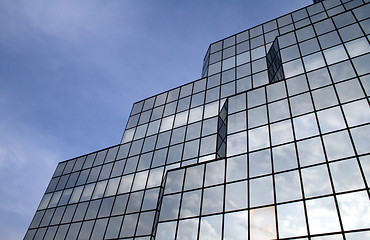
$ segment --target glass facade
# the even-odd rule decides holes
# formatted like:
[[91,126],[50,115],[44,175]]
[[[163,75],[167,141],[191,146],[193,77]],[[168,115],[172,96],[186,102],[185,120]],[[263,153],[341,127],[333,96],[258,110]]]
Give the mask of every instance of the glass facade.
[[348,239],[370,239],[370,109],[369,104],[370,82],[370,6],[367,0],[325,0],[211,44],[204,60],[201,79],[135,103],[120,144],[112,147],[59,163],[26,234],[24,240],[105,239],[149,240],[216,239],[244,240],[277,239]]

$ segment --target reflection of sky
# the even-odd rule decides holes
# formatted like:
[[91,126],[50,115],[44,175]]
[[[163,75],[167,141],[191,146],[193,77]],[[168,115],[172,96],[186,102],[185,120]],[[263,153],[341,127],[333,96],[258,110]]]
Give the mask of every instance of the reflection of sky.
[[0,186],[1,210],[0,231],[4,239],[18,239],[22,238],[55,168],[57,162],[113,145],[118,143],[133,102],[193,80],[199,78],[203,57],[210,43],[309,4],[306,0],[293,1],[236,1],[232,3],[216,1],[188,1],[175,4],[170,1],[78,1],[49,1],[39,0],[31,1],[17,0],[15,1],[1,1],[0,6],[0,23],[2,31],[0,38],[0,66],[1,96],[0,107],[2,115],[0,122],[1,135],[0,164],[0,177],[4,184]]

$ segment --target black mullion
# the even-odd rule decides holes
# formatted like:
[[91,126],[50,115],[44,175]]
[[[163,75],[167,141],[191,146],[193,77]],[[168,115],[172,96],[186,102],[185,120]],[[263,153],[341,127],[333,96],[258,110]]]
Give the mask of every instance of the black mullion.
[[195,218],[198,218],[198,228],[197,239],[200,240],[202,240],[198,237],[200,237],[200,230],[201,226],[202,212],[204,196],[205,181],[206,171],[206,165],[208,164],[201,164],[204,166],[203,169],[203,176],[201,190],[200,206],[199,211],[199,216]]
[[[273,195],[274,201],[273,203],[275,215],[275,219],[276,235],[276,239],[279,239],[278,222],[278,216],[277,207],[276,190],[275,175],[272,157],[272,151],[271,128],[271,124],[268,112],[270,112],[268,110],[269,108],[267,100],[267,89],[268,88],[264,87],[265,95],[266,106],[267,116],[268,127],[269,139],[269,145],[267,149],[269,149],[270,153],[270,154],[271,174],[273,190]],[[269,173],[267,176],[270,175]]]

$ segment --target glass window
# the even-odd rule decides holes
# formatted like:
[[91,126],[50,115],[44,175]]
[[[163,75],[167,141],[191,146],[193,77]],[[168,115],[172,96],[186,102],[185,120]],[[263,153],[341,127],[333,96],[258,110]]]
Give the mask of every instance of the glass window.
[[130,215],[125,215],[122,226],[121,227],[120,237],[126,237],[133,236],[135,231],[136,226],[137,224],[138,214],[132,214]]
[[314,30],[313,30],[312,26],[308,26],[304,28],[302,28],[296,31],[298,41],[300,41],[300,42],[313,37],[314,36],[315,36]]
[[219,103],[217,100],[216,102],[210,103],[206,105],[205,106],[204,113],[204,117],[205,119],[210,117],[217,116],[218,114]]
[[228,100],[228,114],[231,114],[235,112],[236,112],[247,109],[246,108],[246,94],[238,94],[238,95],[231,97]]
[[291,172],[287,172],[275,175],[276,199],[277,202],[282,202],[300,199],[302,198],[302,194],[300,180],[299,176],[298,171],[289,171]]
[[325,50],[324,51],[324,55],[328,65],[338,62],[339,62],[343,60],[348,59],[348,57],[344,49],[343,45],[338,45],[338,46]]
[[216,143],[217,137],[216,135],[212,135],[212,136],[205,137],[201,139],[200,154],[200,156],[210,154],[215,152],[216,148]]
[[224,187],[225,186],[218,186],[216,187],[212,187],[204,189],[202,200],[203,201],[202,208],[202,214],[210,214],[220,212],[223,210]]
[[276,229],[275,212],[275,208],[273,207],[265,207],[267,208],[263,208],[255,209],[250,211],[250,235],[251,239],[276,239]]
[[321,68],[321,69],[310,72],[307,75],[309,83],[311,89],[316,89],[316,88],[331,84],[331,82],[329,74],[327,70],[327,68]]
[[231,46],[233,47],[225,48],[223,50],[223,59],[228,58],[234,55],[235,55],[235,46]]
[[180,201],[180,194],[174,194],[176,195],[172,195],[164,196],[162,202],[162,206],[166,206],[164,207],[162,207],[160,213],[160,220],[164,220],[177,219],[179,209]]
[[213,216],[205,217],[201,218],[200,231],[200,235],[199,239],[212,239],[219,240],[221,239],[222,229],[222,215],[215,215],[217,216]]
[[178,192],[182,190],[184,174],[184,169],[178,169],[180,170],[173,171],[169,171],[167,174],[167,176],[165,188],[165,193],[169,193]]
[[135,235],[146,235],[151,234],[152,230],[153,223],[155,214],[155,212],[151,211],[153,212],[149,212],[141,213],[140,216],[138,223],[137,229]]
[[323,88],[313,91],[312,90],[312,95],[314,102],[315,106],[317,110],[335,105],[339,104],[338,103],[337,98],[334,91],[334,88],[331,86]]
[[[236,45],[237,49],[237,54],[248,51],[250,49],[249,45],[249,41],[245,41]],[[248,54],[249,56],[249,51]]]
[[283,62],[285,62],[299,57],[300,55],[297,45],[293,45],[293,46],[280,50],[281,58]]
[[312,54],[307,56],[303,58],[304,66],[305,64],[306,71],[310,71],[321,67],[325,65],[324,59],[323,58],[321,52],[317,52],[319,53]]
[[236,133],[238,134],[229,135],[227,138],[227,143],[228,141],[227,148],[227,156],[230,156],[235,155],[241,153],[243,153],[247,151],[247,136],[246,132]]
[[198,224],[199,220],[197,219],[187,219],[189,220],[185,220],[179,221],[178,227],[177,238],[178,239],[197,239],[198,231]]
[[143,195],[144,191],[138,191],[140,192],[135,192],[130,194],[129,199],[127,205],[126,213],[131,213],[140,211],[141,204],[143,197]]
[[276,172],[294,168],[298,167],[297,166],[297,160],[294,143],[288,144],[273,148],[272,150],[273,154],[274,171]]
[[325,20],[314,24],[314,27],[316,31],[317,35],[320,35],[331,31],[335,29],[334,25],[331,19],[330,18]]
[[294,95],[298,93],[304,92],[308,90],[308,87],[306,79],[304,75],[302,75],[289,79],[286,81],[289,95]]
[[338,216],[333,197],[325,197],[327,198],[322,198],[310,200],[306,201],[308,220],[309,226],[311,234],[316,234],[332,232],[340,231],[340,228]]
[[245,181],[241,181],[243,182],[238,182],[226,185],[226,196],[225,209],[226,211],[230,211],[238,209],[243,209],[248,207],[247,196],[248,191],[247,188],[247,182]]
[[144,172],[139,172],[135,174],[135,179],[133,183],[132,190],[133,191],[144,189],[145,187],[148,175],[148,171],[142,171]]
[[247,64],[241,65],[236,68],[237,73],[236,77],[239,78],[247,76],[251,74],[251,66],[248,62]]
[[[359,24],[356,23],[341,29],[339,29],[339,33],[342,38],[344,42],[360,37],[364,36],[363,35],[362,31],[359,25]],[[368,47],[367,45],[366,47]]]
[[294,128],[296,139],[300,139],[316,135],[318,134],[318,130],[316,122],[315,116],[312,112],[311,114],[304,115],[300,117],[293,118]]
[[238,54],[236,57],[237,64],[238,66],[249,62],[250,60],[250,52],[243,52],[245,53]]
[[221,161],[211,162],[207,163],[206,166],[205,185],[205,186],[209,186],[217,184],[224,182],[225,170],[225,163],[222,159]]
[[366,74],[370,72],[370,70],[367,64],[368,63],[370,62],[370,54],[368,54],[355,58],[352,60],[356,70],[359,75]]
[[313,111],[313,107],[310,95],[308,94],[310,93],[306,93],[304,94],[298,95],[289,99],[292,113],[293,116],[295,116]]
[[271,139],[272,145],[275,145],[287,142],[293,140],[292,128],[290,119],[285,121],[280,122],[272,124],[271,124],[270,128],[271,134]]
[[52,193],[48,193],[50,194],[45,194],[43,197],[37,210],[41,210],[47,208],[47,207],[52,196]]
[[105,238],[118,238],[120,227],[122,222],[123,216],[120,216],[116,217],[110,218],[107,229],[105,236]]
[[341,43],[341,41],[337,32],[335,31],[328,33],[320,36],[318,37],[320,44],[323,50],[324,49],[325,49],[336,45]]
[[142,211],[153,209],[156,209],[158,200],[159,192],[159,188],[155,188],[155,189],[146,190],[145,193],[145,194],[142,207],[141,210]]
[[[337,196],[339,207],[343,224],[344,230],[351,230],[368,228],[370,225],[370,212],[368,207],[369,203],[368,197],[365,191],[361,191],[363,192],[358,192],[345,194]],[[358,239],[365,239],[365,234],[362,238],[360,235]]]
[[305,220],[304,208],[302,202],[297,202],[293,203],[287,204],[277,206],[277,216],[279,231],[279,237],[283,238],[287,238],[305,235],[307,234],[306,219]]
[[[76,205],[72,205],[68,206],[62,220],[62,223],[66,222],[70,222],[73,216],[73,221],[79,221],[83,220],[88,206],[89,202],[85,202],[83,203],[79,203],[76,209]],[[76,210],[76,211],[74,215],[73,215],[75,208]]]
[[317,113],[320,127],[322,133],[330,132],[335,130],[342,129],[346,127],[339,107],[336,107],[324,110]]
[[104,194],[107,183],[107,179],[106,181],[102,181],[97,183],[93,194],[92,199],[94,199],[98,198],[103,197],[103,193]]
[[272,170],[271,167],[271,155],[269,150],[267,149],[268,150],[257,151],[259,152],[254,152],[249,154],[249,177],[253,177],[265,174],[270,174]]
[[92,219],[97,217],[97,215],[101,201],[101,199],[97,200],[95,200],[90,202],[85,216],[85,220],[88,219]]
[[201,191],[202,190],[198,190],[196,191],[192,191],[183,193],[181,207],[180,214],[180,218],[198,216],[200,212],[200,211]]
[[84,216],[85,212],[87,208],[87,202],[84,203],[80,203],[78,206],[76,213],[75,213],[76,207],[78,205],[71,205],[67,206],[67,207],[63,216],[61,223],[65,223],[73,221],[72,220],[74,213],[76,217],[73,219],[77,218],[76,219],[82,220]]
[[40,225],[40,227],[43,227],[49,225],[55,210],[55,208],[51,209],[46,210]]
[[114,197],[109,197],[111,198],[107,198],[103,199],[99,212],[98,217],[104,217],[109,216],[111,211],[114,200]]
[[261,35],[259,36],[258,36],[254,38],[253,37],[250,41],[251,49],[256,48],[264,44],[263,36]]
[[332,175],[334,186],[336,192],[340,192],[360,189],[365,187],[359,167],[356,160],[354,159],[350,159],[348,160],[341,161],[337,162],[334,162],[329,164],[331,173]]
[[366,38],[362,38],[346,43],[345,46],[349,53],[350,57],[354,57],[370,52],[370,47],[368,42]]
[[232,82],[227,84],[221,85],[221,98],[227,97],[235,94],[235,81]]
[[232,133],[246,129],[246,112],[242,112],[231,115],[228,116],[228,123],[227,125],[229,134]]
[[303,56],[319,51],[320,49],[318,42],[316,38],[315,38],[302,42],[300,42],[299,45],[301,52],[302,56]]
[[[248,104],[248,108],[249,108],[262,104],[264,104],[266,101],[264,88],[260,88],[252,91],[248,92],[248,100],[247,98]],[[231,105],[232,105],[232,103],[228,104]]]
[[301,73],[303,73],[303,68],[302,63],[300,59],[299,59],[283,64],[284,72],[286,78],[288,78],[297,75]]
[[338,132],[328,135],[326,135],[323,137],[326,150],[327,156],[329,160],[332,160],[340,158],[347,157],[354,155],[354,154],[351,142],[347,131],[340,131],[342,132]]
[[341,102],[345,102],[357,99],[363,97],[364,95],[360,85],[359,84],[357,80],[352,80],[341,83],[335,85],[338,95]]
[[163,176],[163,172],[164,168],[162,167],[160,168],[151,169],[150,172],[147,185],[147,188],[152,187],[158,186],[161,185]]
[[67,239],[77,239],[77,237],[79,233],[80,228],[82,224],[80,221],[79,223],[75,223],[71,224],[67,235],[66,238]]
[[355,148],[356,148],[358,154],[368,153],[370,150],[370,135],[368,134],[370,130],[370,125],[364,125],[366,126],[354,128],[349,131],[351,131],[351,135],[355,144]]
[[253,76],[253,85],[254,87],[258,87],[266,84],[270,81],[268,79],[268,75],[267,71],[264,71],[253,75],[252,78]]
[[285,86],[284,82],[280,81],[273,84],[268,85],[267,88],[267,98],[269,102],[280,99],[286,97],[286,93]]
[[[267,126],[263,126],[263,127],[256,128],[248,131],[249,149],[250,151],[259,149],[270,146],[269,145],[269,135]],[[231,144],[228,139],[228,148],[230,144],[231,146]]]
[[122,177],[120,185],[118,191],[119,195],[121,193],[125,193],[129,191],[130,191],[133,179],[134,174],[129,174],[131,175],[127,175]]
[[234,158],[228,158],[226,164],[227,162],[226,175],[226,180],[229,181],[227,182],[241,179],[245,179],[247,176],[247,160],[246,155],[241,155],[243,156],[232,157]]
[[287,118],[290,116],[288,104],[287,100],[283,100],[272,103],[271,102],[268,106],[269,117],[269,121],[272,122]]
[[187,168],[186,170],[186,174],[185,181],[184,190],[186,190],[198,188],[202,186],[203,185],[203,181],[204,165],[198,165],[196,166]]
[[119,215],[124,213],[126,208],[126,206],[128,199],[128,194],[123,194],[125,195],[121,195],[117,196],[115,201],[111,215]]
[[339,81],[354,77],[355,75],[355,73],[349,61],[345,61],[331,66],[329,68],[331,74],[334,81],[335,82],[339,82]]
[[348,25],[356,21],[351,12],[352,11],[347,11],[349,12],[342,13],[334,17],[333,18],[334,22],[338,29],[346,25]]
[[56,207],[59,201],[63,191],[57,191],[59,192],[54,192],[54,193],[50,201],[48,206],[49,208],[54,207]]
[[199,144],[199,139],[191,141],[185,143],[183,157],[183,159],[189,159],[198,156]]
[[255,60],[262,57],[266,55],[265,51],[265,47],[263,46],[256,48],[251,50],[251,59],[254,60]]
[[319,166],[318,166],[307,168],[302,169],[302,179],[304,188],[305,196],[308,197],[320,196],[321,195],[329,194],[332,192],[329,178],[328,171],[325,165],[321,165]]
[[189,108],[190,104],[190,97],[187,97],[179,100],[176,112],[180,112],[185,110]]
[[247,240],[248,238],[248,211],[242,211],[240,212],[236,212],[225,214],[224,219],[224,239],[231,240]]
[[176,228],[177,222],[166,222],[162,223],[159,223],[158,226],[156,234],[156,238],[166,240],[171,240],[175,239]]
[[67,204],[71,195],[73,189],[66,189],[68,190],[64,190],[62,195],[58,204],[58,206],[65,205]]
[[266,60],[267,59],[263,58],[252,62],[252,72],[253,74],[261,71],[267,69]]
[[232,57],[228,58],[222,61],[222,67],[223,71],[231,68],[235,67],[235,57]]
[[267,177],[263,177],[250,180],[250,207],[253,207],[265,205],[272,204],[274,200],[273,195],[272,177],[270,176],[265,176]]

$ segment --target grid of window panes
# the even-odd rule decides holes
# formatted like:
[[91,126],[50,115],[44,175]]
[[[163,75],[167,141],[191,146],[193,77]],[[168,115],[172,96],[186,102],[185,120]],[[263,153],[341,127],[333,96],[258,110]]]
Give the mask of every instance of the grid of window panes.
[[[291,94],[286,80],[281,82],[258,88],[229,98],[227,150],[227,159],[217,160],[178,169],[174,169],[168,172],[161,205],[158,229],[156,235],[157,239],[182,239],[187,236],[191,239],[283,239],[321,239],[325,236],[334,239],[367,239],[370,235],[370,205],[368,188],[370,181],[370,123],[370,111],[364,91],[356,92],[351,100],[344,101],[342,105],[336,104],[315,110],[321,102],[313,97],[314,91],[310,92],[308,87],[304,90]],[[305,99],[298,100],[300,106],[310,106],[305,111],[295,114],[292,105],[296,98],[306,94],[311,95]],[[344,112],[351,106],[361,111],[356,115]],[[347,80],[343,82],[326,85],[336,90],[339,85],[353,80]],[[241,102],[247,102],[246,106],[232,105]],[[360,107],[351,104],[365,105]],[[339,114],[332,113],[339,110]],[[354,92],[350,87],[349,92]]]
[[[370,30],[370,8],[366,1],[326,0],[212,44],[205,58],[201,79],[141,101],[134,104],[120,145],[115,146],[60,163],[55,172],[26,235],[25,239],[151,239],[157,232],[157,239],[180,239],[189,231],[202,239],[260,239],[266,238],[291,239],[322,239],[326,236],[342,239],[369,239],[370,222],[369,184],[370,174],[370,112],[369,105],[370,77],[370,49],[368,37]],[[275,39],[278,43],[285,79],[269,85],[266,55]],[[226,148],[226,159],[214,160],[224,155],[222,148]],[[162,181],[168,170],[167,182],[164,187]]]

